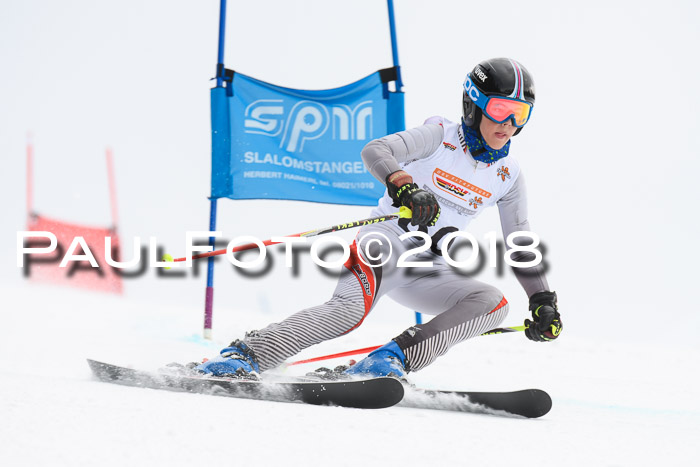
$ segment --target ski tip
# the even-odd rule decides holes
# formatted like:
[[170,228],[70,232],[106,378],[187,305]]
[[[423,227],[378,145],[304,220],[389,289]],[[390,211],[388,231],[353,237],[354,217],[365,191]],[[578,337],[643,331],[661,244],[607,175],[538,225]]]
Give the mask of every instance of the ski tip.
[[88,366],[92,369],[98,368],[102,365],[100,362],[87,358],[89,359],[86,359]]
[[546,392],[540,389],[530,389],[522,391],[529,401],[529,403],[523,406],[521,415],[522,415],[528,418],[539,418],[549,413],[553,405],[553,402],[550,395]]
[[107,371],[110,367],[114,366],[109,364],[87,358],[86,360],[88,365],[92,371],[96,376],[100,376],[107,373]]
[[459,411],[475,413],[483,413],[495,415],[509,415],[527,418],[539,418],[548,413],[552,407],[552,400],[548,393],[539,389],[530,389],[502,392],[447,391],[433,390],[428,390],[416,388],[409,393],[409,397],[402,404],[408,407]]
[[107,364],[94,360],[90,359],[86,359],[89,366],[92,372],[93,376],[100,380],[104,381],[108,381],[113,378],[109,378],[109,373],[107,369]]
[[95,360],[89,358],[87,359],[86,359],[88,366],[93,370],[100,370],[105,368],[115,366],[110,364],[109,364]]

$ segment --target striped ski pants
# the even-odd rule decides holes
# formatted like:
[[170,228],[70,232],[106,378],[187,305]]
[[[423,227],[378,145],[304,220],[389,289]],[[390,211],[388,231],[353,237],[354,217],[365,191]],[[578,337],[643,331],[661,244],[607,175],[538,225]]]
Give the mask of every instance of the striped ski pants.
[[[409,257],[409,261],[433,261],[432,267],[399,268],[396,263],[401,254],[420,245],[411,239],[400,241],[397,234],[389,227],[378,224],[362,228],[351,248],[350,259],[346,262],[333,295],[326,303],[299,311],[280,322],[271,324],[263,329],[247,333],[244,342],[253,350],[262,371],[273,368],[309,346],[344,335],[358,327],[383,295],[387,295],[406,307],[435,317],[426,323],[410,327],[393,339],[405,353],[407,371],[417,371],[429,365],[456,344],[496,327],[503,321],[508,311],[508,303],[498,289],[456,272],[439,256],[429,250]],[[382,244],[370,241],[380,234],[384,235]],[[377,264],[389,258],[382,266]]]

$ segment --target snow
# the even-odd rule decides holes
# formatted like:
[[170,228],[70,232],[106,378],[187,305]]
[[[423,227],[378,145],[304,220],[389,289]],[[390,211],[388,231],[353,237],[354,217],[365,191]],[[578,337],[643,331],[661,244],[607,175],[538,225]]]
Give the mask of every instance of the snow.
[[[297,274],[283,267],[282,249],[270,249],[276,265],[262,277],[246,277],[220,262],[217,267],[213,342],[201,339],[204,274],[164,280],[152,269],[126,283],[123,297],[39,284],[24,279],[16,264],[16,232],[25,228],[25,143],[29,131],[35,146],[34,202],[37,212],[74,222],[107,226],[110,222],[104,148],[114,148],[121,237],[129,258],[133,238],[154,236],[174,256],[184,249],[185,231],[208,227],[210,152],[208,91],[216,57],[218,2],[158,1],[96,2],[29,0],[0,6],[0,150],[3,166],[0,176],[0,466],[253,464],[258,465],[383,465],[598,465],[621,466],[691,465],[697,457],[700,420],[696,374],[700,364],[699,314],[695,296],[699,253],[693,242],[700,228],[697,212],[700,141],[694,136],[700,123],[700,97],[691,86],[700,81],[698,3],[689,1],[483,2],[401,0],[395,4],[409,127],[435,114],[458,118],[463,75],[475,62],[490,56],[512,56],[524,63],[536,78],[538,97],[532,120],[513,145],[527,180],[532,227],[546,243],[550,284],[558,292],[565,330],[556,342],[536,345],[519,333],[474,338],[410,378],[421,387],[486,391],[544,388],[554,400],[552,412],[536,420],[399,408],[371,411],[240,400],[115,386],[92,380],[86,357],[144,369],[211,356],[235,337],[327,299],[335,284],[302,254]],[[385,4],[370,0],[230,2],[226,65],[271,83],[309,88],[333,88],[391,64]],[[249,234],[263,239],[368,216],[367,208],[271,201],[219,202],[219,228],[226,238]],[[299,359],[385,343],[412,323],[413,312],[386,299],[352,334],[304,351]],[[520,324],[527,315],[527,300],[512,274],[485,269],[478,278],[501,288],[512,306],[504,326]],[[497,213],[489,212],[472,225],[477,239],[499,228]],[[290,367],[289,375],[314,368]]]
[[[511,390],[535,387],[547,390],[553,396],[553,410],[543,418],[531,420],[405,408],[363,410],[243,400],[116,386],[92,380],[86,357],[144,369],[155,369],[169,361],[189,362],[214,354],[236,330],[244,329],[259,319],[255,314],[222,311],[213,343],[207,343],[193,334],[199,317],[186,307],[169,306],[167,312],[146,303],[43,286],[25,286],[1,291],[8,303],[18,304],[14,313],[2,313],[0,408],[2,412],[0,462],[5,465],[189,465],[222,461],[263,465],[305,465],[316,463],[380,465],[398,460],[407,465],[433,465],[439,459],[441,465],[536,465],[547,459],[561,465],[666,465],[671,454],[677,465],[685,465],[698,454],[695,439],[700,420],[696,386],[689,375],[700,363],[698,349],[664,349],[659,347],[594,341],[569,336],[551,344],[532,344],[521,335],[483,336],[457,347],[431,367],[412,375],[412,382],[425,387],[473,390]],[[379,342],[397,327],[370,316],[363,331],[306,351],[298,357],[327,354]],[[299,374],[316,368],[314,364],[288,368],[289,374]]]

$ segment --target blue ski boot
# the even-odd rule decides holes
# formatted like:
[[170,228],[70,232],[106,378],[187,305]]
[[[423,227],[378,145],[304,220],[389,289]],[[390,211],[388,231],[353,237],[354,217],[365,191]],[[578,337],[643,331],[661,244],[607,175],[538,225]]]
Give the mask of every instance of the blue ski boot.
[[247,379],[258,379],[259,367],[252,350],[246,344],[238,340],[231,343],[230,346],[225,348],[220,351],[220,355],[205,362],[195,367],[194,370],[198,372],[210,375],[232,377]]
[[406,371],[405,361],[406,359],[405,355],[396,342],[392,340],[387,344],[371,352],[368,356],[349,368],[344,373],[351,376],[372,377],[390,376],[399,379],[405,379]]

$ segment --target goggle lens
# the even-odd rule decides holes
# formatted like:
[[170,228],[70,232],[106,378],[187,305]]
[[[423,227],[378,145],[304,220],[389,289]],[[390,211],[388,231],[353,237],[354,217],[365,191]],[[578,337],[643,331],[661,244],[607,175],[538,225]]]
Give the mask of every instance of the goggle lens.
[[531,105],[526,102],[506,98],[494,97],[490,97],[484,110],[489,118],[498,123],[503,123],[511,118],[515,118],[515,126],[520,127],[524,126],[527,122],[529,118],[531,110]]

